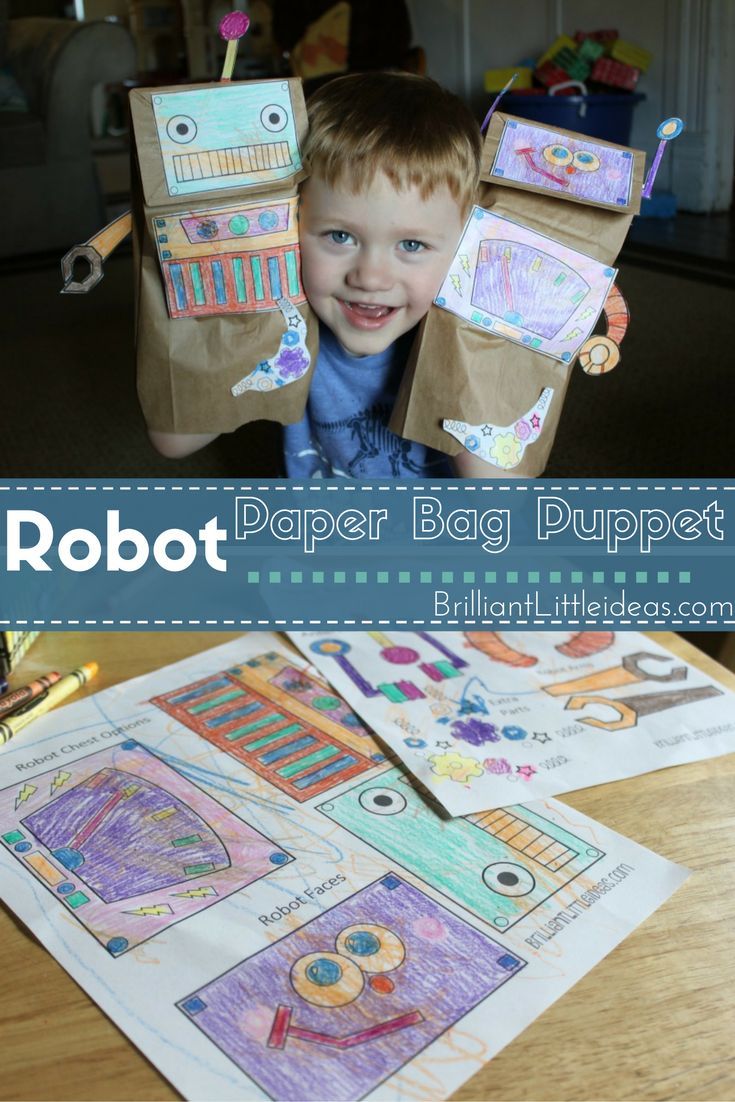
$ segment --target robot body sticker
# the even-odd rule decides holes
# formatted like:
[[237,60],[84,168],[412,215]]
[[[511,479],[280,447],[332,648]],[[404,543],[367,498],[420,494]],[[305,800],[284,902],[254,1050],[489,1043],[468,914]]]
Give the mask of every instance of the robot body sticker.
[[164,278],[168,311],[171,318],[274,311],[282,297],[299,304],[305,301],[300,275],[300,259],[296,222],[296,196],[274,203],[262,202],[157,214],[150,221]]
[[527,447],[535,442],[541,434],[553,394],[553,388],[547,387],[542,392],[536,404],[511,425],[499,426],[489,422],[473,425],[465,422],[448,419],[443,419],[443,428],[460,442],[466,450],[486,461],[504,469],[512,469],[520,463]]
[[448,273],[434,304],[467,320],[478,328],[502,337],[565,363],[573,361],[590,334],[602,310],[617,271],[591,257],[511,220],[475,206],[472,210]]

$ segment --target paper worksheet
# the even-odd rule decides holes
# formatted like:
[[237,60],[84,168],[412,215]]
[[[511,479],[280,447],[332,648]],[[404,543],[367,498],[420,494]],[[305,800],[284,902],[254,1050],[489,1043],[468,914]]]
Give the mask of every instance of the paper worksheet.
[[735,751],[735,694],[638,632],[580,632],[390,632],[292,632],[290,637],[371,727],[398,754],[405,765],[451,814],[467,814],[519,800],[540,798]]
[[682,883],[687,872],[552,799],[451,820],[390,760],[353,710],[276,637],[259,632],[93,696],[41,718],[0,752],[0,880],[3,898],[62,965],[182,1094],[193,1099],[440,1099],[451,1093],[599,961]]

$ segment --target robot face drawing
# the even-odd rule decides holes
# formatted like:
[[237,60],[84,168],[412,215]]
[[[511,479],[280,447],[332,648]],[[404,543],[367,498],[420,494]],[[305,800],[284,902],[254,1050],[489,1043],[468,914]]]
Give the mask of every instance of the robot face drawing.
[[505,123],[491,171],[491,176],[564,193],[570,197],[617,208],[625,207],[630,203],[634,166],[633,155],[630,150],[524,123],[510,118]]
[[400,769],[393,768],[374,778],[360,783],[319,805],[317,810],[448,897],[459,902],[497,930],[507,930],[602,858],[602,851],[551,820],[522,805],[448,819],[439,814],[437,804],[428,794],[420,795]]
[[176,1004],[187,1017],[271,1098],[289,1102],[330,1099],[340,1102],[364,1098],[484,1000],[495,994],[525,967],[526,961],[391,872],[226,971]]
[[170,196],[207,193],[225,189],[254,187],[291,178],[302,166],[289,85],[284,81],[263,81],[153,94],[152,103],[167,189]]

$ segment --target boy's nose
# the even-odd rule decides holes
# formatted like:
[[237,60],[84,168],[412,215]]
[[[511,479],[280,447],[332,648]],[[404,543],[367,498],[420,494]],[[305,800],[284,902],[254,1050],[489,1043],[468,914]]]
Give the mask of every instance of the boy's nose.
[[394,283],[389,260],[377,254],[365,252],[358,257],[346,276],[346,282],[352,289],[374,292],[386,291],[391,289]]

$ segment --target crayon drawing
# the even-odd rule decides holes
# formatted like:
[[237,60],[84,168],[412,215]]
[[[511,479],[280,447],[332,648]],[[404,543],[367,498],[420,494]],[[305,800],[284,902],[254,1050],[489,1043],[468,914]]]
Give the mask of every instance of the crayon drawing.
[[303,303],[305,298],[300,278],[300,261],[296,220],[296,197],[292,196],[278,201],[232,205],[203,210],[188,210],[157,214],[151,221],[152,232],[162,269],[169,315],[174,318],[277,310],[279,300],[286,298],[292,303]]
[[267,391],[287,385],[302,377],[308,369],[311,362],[311,357],[307,342],[307,326],[302,315],[288,298],[279,298],[276,303],[282,314],[287,327],[280,339],[278,348],[274,355],[258,364],[254,370],[231,387],[232,396],[237,396],[251,390]]
[[504,469],[512,469],[520,463],[526,449],[540,437],[553,395],[553,389],[548,387],[543,390],[536,403],[512,424],[501,427],[491,422],[475,425],[450,419],[443,419],[443,429],[458,440],[471,453]]
[[511,220],[475,206],[472,210],[448,273],[435,301],[436,305],[456,314],[480,328],[563,362],[571,362],[593,330],[615,278],[616,271],[593,258]]
[[609,719],[586,715],[577,717],[578,722],[607,731],[626,730],[636,726],[640,717],[723,695],[723,690],[711,685],[682,688],[651,693],[639,693],[630,697],[610,697],[598,695],[604,691],[647,682],[671,684],[686,681],[688,677],[688,666],[669,666],[667,657],[655,653],[643,651],[623,656],[619,665],[584,676],[544,686],[544,692],[555,697],[568,696],[565,708],[576,712],[590,705],[601,705],[603,709],[611,709],[616,718]]
[[385,754],[356,714],[323,683],[290,664],[284,656],[271,652],[258,656],[217,675],[190,684],[152,699],[152,703],[301,803],[384,762]]
[[372,780],[367,780],[317,807],[320,812],[451,899],[459,902],[499,931],[509,928],[604,856],[600,850],[522,805],[465,817],[447,818],[429,794],[421,796],[403,771],[395,768]]
[[639,633],[587,632],[414,632],[353,632],[341,633],[291,632],[292,639],[443,807],[455,816],[505,806],[651,771],[678,762],[710,757],[735,750],[735,725],[731,695],[689,664],[679,664],[672,654]]
[[274,1100],[362,1099],[524,968],[526,962],[452,913],[391,872],[179,1001],[178,1008]]
[[489,176],[543,188],[597,204],[615,208],[627,207],[630,201],[633,176],[634,159],[632,151],[621,147],[607,145],[575,135],[565,134],[516,119],[506,119]]
[[151,97],[158,141],[168,193],[172,196],[209,193],[224,189],[245,188],[291,179],[302,166],[288,82],[275,80],[224,85],[155,94]]
[[7,850],[114,956],[118,956],[184,919],[207,908],[292,860],[291,856],[139,744],[128,740],[13,785],[0,793],[0,839]]

